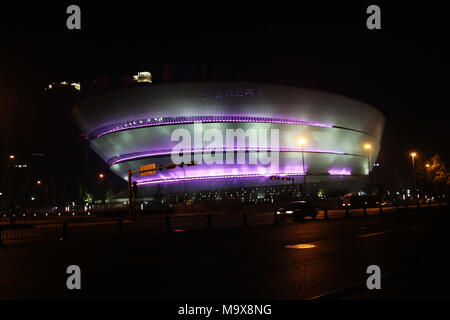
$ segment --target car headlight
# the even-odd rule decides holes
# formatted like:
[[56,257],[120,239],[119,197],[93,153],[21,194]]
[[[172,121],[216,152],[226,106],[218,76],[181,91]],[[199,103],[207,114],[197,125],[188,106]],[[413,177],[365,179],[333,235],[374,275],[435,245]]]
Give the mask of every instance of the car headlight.
[[280,211],[275,212],[278,214],[280,214]]
[[292,211],[286,211],[286,213],[291,214],[294,212]]

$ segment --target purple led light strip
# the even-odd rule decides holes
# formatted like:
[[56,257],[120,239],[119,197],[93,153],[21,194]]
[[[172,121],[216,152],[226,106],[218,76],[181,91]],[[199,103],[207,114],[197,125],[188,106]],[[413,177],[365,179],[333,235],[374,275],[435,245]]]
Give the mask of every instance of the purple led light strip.
[[[302,149],[300,148],[271,148],[249,147],[232,147],[228,148],[212,148],[190,149],[184,151],[186,153],[213,152],[227,152],[231,151],[236,152],[242,151],[257,152],[263,152],[267,151],[276,152],[302,152]],[[183,153],[183,151],[183,150],[164,149],[152,151],[136,153],[112,158],[108,160],[109,165],[114,165],[121,162],[143,158],[155,156],[167,156],[167,155]],[[344,152],[327,150],[309,149],[305,149],[303,152],[308,153],[315,153],[338,154],[345,154]]]
[[246,178],[266,177],[275,176],[301,176],[305,174],[302,172],[293,172],[291,173],[272,173],[250,174],[236,174],[228,175],[206,176],[193,176],[189,177],[160,179],[142,181],[136,183],[139,185],[145,185],[161,183],[176,182],[192,181],[225,179]]
[[[170,178],[149,180],[137,182],[138,185],[148,185],[153,184],[175,182],[193,181],[212,180],[225,179],[248,178],[256,178],[261,177],[280,176],[280,177],[287,176],[302,176],[305,174],[302,172],[284,172],[282,173],[268,173],[246,174],[236,174],[226,175],[204,176],[195,176],[175,178]],[[351,172],[346,169],[330,169],[329,172],[330,175],[351,175]]]
[[310,121],[304,121],[288,119],[278,118],[252,117],[236,116],[200,116],[196,117],[174,117],[152,118],[141,119],[129,121],[126,121],[103,127],[96,130],[89,134],[89,139],[94,139],[110,133],[130,129],[145,127],[159,126],[181,124],[189,124],[198,122],[207,123],[272,123],[291,124],[324,127],[333,127],[333,125]]

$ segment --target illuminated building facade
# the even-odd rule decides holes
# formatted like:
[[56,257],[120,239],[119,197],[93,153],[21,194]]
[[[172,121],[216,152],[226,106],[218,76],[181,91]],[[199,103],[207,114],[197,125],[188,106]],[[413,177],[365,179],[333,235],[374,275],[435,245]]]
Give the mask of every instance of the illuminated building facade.
[[[374,107],[353,99],[329,93],[300,88],[258,83],[240,82],[175,82],[141,87],[125,88],[92,96],[81,101],[74,107],[74,115],[81,129],[89,139],[90,147],[109,164],[112,171],[126,180],[128,170],[139,170],[143,165],[153,164],[157,167],[174,163],[174,155],[191,157],[198,165],[158,170],[154,174],[132,176],[139,185],[154,186],[165,189],[186,188],[190,190],[206,190],[212,188],[230,188],[278,183],[269,177],[294,177],[296,183],[301,181],[306,173],[307,182],[317,182],[345,177],[365,177],[371,169],[378,155],[385,121],[383,114]],[[202,136],[203,142],[191,140],[189,146],[174,151],[180,144],[180,139],[174,139],[174,130],[181,129],[195,137],[198,126],[205,132],[214,132],[214,138]],[[268,136],[266,144],[252,142],[252,132],[277,132],[277,143]],[[244,132],[244,140],[227,140],[227,130]],[[258,161],[263,154],[277,157],[276,166]],[[217,137],[223,137],[222,143],[217,143]],[[370,144],[370,151],[364,148],[364,144]],[[221,157],[224,161],[210,161]]]

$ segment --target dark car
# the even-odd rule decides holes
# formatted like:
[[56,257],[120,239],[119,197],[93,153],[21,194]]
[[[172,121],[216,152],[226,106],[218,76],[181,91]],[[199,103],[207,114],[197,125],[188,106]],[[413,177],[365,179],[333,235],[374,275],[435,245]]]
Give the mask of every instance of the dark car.
[[277,210],[277,215],[279,219],[292,218],[296,221],[304,219],[303,218],[308,216],[314,218],[318,215],[319,211],[317,207],[306,201],[297,201],[289,203],[284,207]]

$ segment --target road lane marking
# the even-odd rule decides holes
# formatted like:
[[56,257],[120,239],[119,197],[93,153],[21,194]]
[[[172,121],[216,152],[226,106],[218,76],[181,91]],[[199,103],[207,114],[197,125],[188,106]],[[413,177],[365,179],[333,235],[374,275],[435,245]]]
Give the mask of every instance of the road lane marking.
[[355,237],[360,238],[364,238],[376,236],[390,233],[394,232],[410,230],[415,230],[420,228],[420,226],[411,226],[413,227],[404,228],[396,230],[390,230],[373,233],[358,235]]
[[394,232],[392,231],[383,231],[381,232],[372,233],[368,234],[358,235],[355,237],[359,238],[363,238],[375,236],[389,233]]

